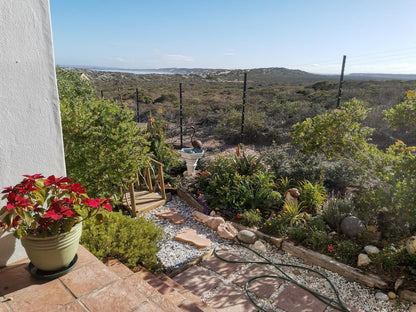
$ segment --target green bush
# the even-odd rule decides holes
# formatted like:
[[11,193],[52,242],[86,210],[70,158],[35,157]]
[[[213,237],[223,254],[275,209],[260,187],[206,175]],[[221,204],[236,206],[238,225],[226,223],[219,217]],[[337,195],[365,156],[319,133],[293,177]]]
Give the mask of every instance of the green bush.
[[334,230],[339,231],[340,224],[343,218],[355,210],[354,202],[350,200],[344,199],[337,199],[333,198],[333,199],[327,201],[322,212],[322,217],[327,224]]
[[148,162],[147,151],[148,151],[147,142],[137,124],[131,121],[134,117],[131,111],[121,109],[116,103],[103,100],[94,100],[90,98],[93,88],[88,81],[82,80],[77,72],[66,70],[57,70],[61,109],[61,115],[67,173],[69,177],[85,186],[91,197],[110,197],[117,194],[124,184],[131,181],[131,177],[145,166]]
[[304,242],[308,236],[308,232],[306,228],[302,227],[295,226],[288,229],[288,235],[289,239],[294,241],[296,244],[300,244]]
[[356,265],[358,256],[360,254],[362,247],[359,246],[353,242],[349,240],[344,240],[346,241],[342,241],[336,245],[335,250],[335,254],[337,259],[346,264],[354,266]]
[[322,182],[312,182],[305,180],[300,183],[300,187],[299,189],[300,195],[299,199],[304,210],[310,213],[316,214],[320,209],[326,197],[327,192],[322,183]]
[[259,211],[253,210],[249,210],[247,211],[246,211],[241,215],[242,221],[243,224],[250,227],[253,226],[257,226],[261,223],[262,219],[262,216]]
[[177,167],[181,167],[181,162],[179,161],[180,155],[173,149],[172,145],[167,143],[166,140],[167,123],[162,120],[155,120],[154,118],[150,118],[147,129],[147,139],[150,143],[150,152],[157,161],[161,162],[164,166],[164,171],[169,172]]
[[313,250],[323,253],[327,250],[329,244],[331,244],[332,240],[331,236],[326,232],[325,231],[317,230],[309,230],[308,233],[307,237],[305,240],[304,244],[308,247],[309,247]]
[[159,245],[163,238],[163,231],[154,224],[143,217],[135,219],[125,216],[120,213],[113,212],[108,214],[103,223],[99,225],[94,219],[88,219],[83,222],[83,231],[80,243],[94,254],[98,259],[103,260],[108,257],[112,257],[116,258],[131,269],[133,269],[139,264],[152,271],[157,270],[160,266],[155,255],[160,249]]
[[292,181],[303,181],[301,180],[318,181],[321,179],[322,167],[321,163],[322,161],[322,157],[316,156],[307,156],[299,152],[293,153],[289,153],[289,151],[284,149],[273,142],[273,145],[264,149],[261,154],[262,154],[264,161],[270,168],[276,178],[287,178]]
[[344,161],[336,161],[327,163],[324,167],[323,177],[324,181],[324,185],[328,190],[336,193],[345,194],[348,186],[352,185],[357,182],[359,177],[353,168]]
[[280,215],[274,216],[276,215],[273,215],[265,221],[260,229],[260,231],[266,234],[268,234],[276,236],[282,236],[286,234],[287,233],[288,223],[287,223],[282,219]]
[[207,201],[209,207],[221,209],[226,215],[232,216],[250,209],[258,209],[262,212],[269,211],[274,211],[280,207],[281,203],[281,195],[275,190],[275,186],[271,175],[266,172],[264,168],[255,157],[247,157],[243,155],[218,155],[209,167],[207,171],[197,177],[196,191]]
[[317,231],[324,231],[326,227],[326,225],[325,221],[322,216],[323,215],[318,215],[311,218],[307,221],[307,225],[309,229]]

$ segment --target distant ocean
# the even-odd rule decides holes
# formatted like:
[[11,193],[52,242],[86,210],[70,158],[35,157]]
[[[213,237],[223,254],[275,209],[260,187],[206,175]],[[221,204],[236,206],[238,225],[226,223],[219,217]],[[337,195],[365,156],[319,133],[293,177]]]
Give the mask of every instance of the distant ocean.
[[142,75],[149,74],[175,74],[172,72],[167,71],[169,70],[157,69],[124,69],[116,68],[90,67],[69,66],[67,67],[76,68],[80,68],[97,71],[114,72],[130,73],[137,74],[144,74]]

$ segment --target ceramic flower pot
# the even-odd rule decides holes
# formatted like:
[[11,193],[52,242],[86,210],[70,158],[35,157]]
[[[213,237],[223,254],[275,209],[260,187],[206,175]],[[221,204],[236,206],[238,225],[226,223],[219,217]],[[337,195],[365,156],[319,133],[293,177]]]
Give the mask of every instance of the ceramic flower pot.
[[31,262],[36,268],[45,271],[58,271],[68,266],[75,257],[82,232],[82,223],[78,223],[72,228],[70,232],[64,233],[49,237],[42,237],[28,236],[21,239],[22,243]]

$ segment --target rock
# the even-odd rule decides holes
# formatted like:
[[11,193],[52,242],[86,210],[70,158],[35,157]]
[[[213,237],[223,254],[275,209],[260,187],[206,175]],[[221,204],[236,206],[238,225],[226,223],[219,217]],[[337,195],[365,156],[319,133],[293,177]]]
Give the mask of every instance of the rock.
[[347,216],[341,221],[340,228],[343,234],[344,234],[350,237],[355,237],[359,234],[363,233],[365,230],[365,226],[363,222],[361,220],[354,216]]
[[376,300],[383,301],[388,301],[389,299],[388,295],[385,295],[387,294],[381,292],[377,292],[375,295]]
[[155,215],[158,217],[161,217],[169,220],[176,225],[182,224],[186,222],[185,218],[175,211],[170,209],[162,211],[156,213]]
[[259,240],[257,240],[253,245],[253,247],[254,249],[262,252],[266,252],[267,250],[267,249],[263,242]]
[[364,251],[369,255],[374,254],[378,254],[380,251],[377,247],[370,245],[368,245],[364,247]]
[[403,284],[404,280],[401,276],[400,278],[398,278],[395,282],[394,287],[394,289],[397,293],[397,291],[402,284]]
[[212,217],[216,215],[215,209],[214,211],[213,209],[210,213],[210,217],[211,215]]
[[399,290],[399,295],[401,298],[402,299],[410,301],[415,303],[416,301],[416,293],[414,291],[406,290],[401,290],[400,292]]
[[301,275],[301,272],[297,269],[295,269],[291,272],[295,275]]
[[365,266],[369,265],[371,262],[371,261],[367,254],[361,254],[363,253],[359,254],[357,264],[358,267]]
[[205,248],[211,246],[211,242],[210,240],[199,235],[198,235],[196,231],[190,228],[183,228],[175,237],[176,240],[192,244],[198,248]]
[[209,216],[198,211],[194,211],[192,214],[193,218],[199,222],[201,222],[205,224],[208,220],[210,218]]
[[235,238],[237,236],[238,232],[230,222],[220,223],[217,229],[217,235],[222,238],[231,240]]
[[411,305],[409,308],[409,312],[416,312],[416,305]]
[[217,230],[218,226],[221,224],[225,223],[225,220],[221,217],[209,217],[209,218],[206,223],[206,225],[210,227],[211,229],[216,230]]
[[396,294],[394,292],[390,291],[391,292],[388,292],[387,296],[392,300],[396,298]]
[[238,232],[237,238],[242,242],[249,244],[253,244],[257,239],[257,237],[255,233],[251,231],[247,230],[240,230],[242,231]]
[[416,254],[416,236],[413,236],[409,238],[406,243],[406,249],[409,254],[412,255]]

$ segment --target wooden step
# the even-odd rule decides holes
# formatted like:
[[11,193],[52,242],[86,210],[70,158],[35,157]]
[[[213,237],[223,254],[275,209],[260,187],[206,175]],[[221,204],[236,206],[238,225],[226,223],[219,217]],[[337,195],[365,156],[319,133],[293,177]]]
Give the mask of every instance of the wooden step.
[[[136,210],[135,210],[137,215],[142,214],[157,208],[165,204],[166,202],[159,193],[146,191],[135,191],[134,194],[136,205]],[[128,193],[123,196],[122,204],[131,207],[131,203],[130,194]]]

